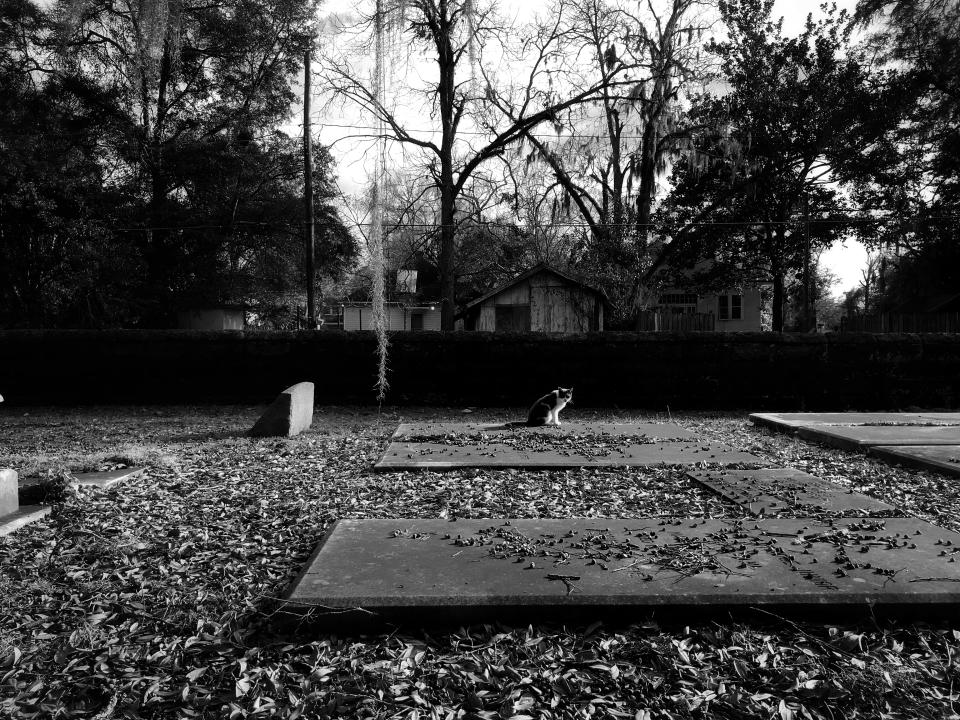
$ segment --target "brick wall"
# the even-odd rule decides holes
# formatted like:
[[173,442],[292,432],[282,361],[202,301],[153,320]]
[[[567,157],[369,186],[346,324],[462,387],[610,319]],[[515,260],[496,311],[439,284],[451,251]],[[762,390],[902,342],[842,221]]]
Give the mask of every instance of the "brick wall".
[[[960,335],[784,335],[769,333],[605,333],[565,337],[530,334],[450,333],[399,333],[392,336],[389,404],[523,406],[556,385],[575,386],[575,403],[584,407],[711,409],[847,410],[960,407]],[[371,333],[334,331],[287,333],[177,331],[0,331],[0,392],[11,406],[35,404],[266,402],[286,386],[305,379],[315,382],[317,403],[373,403],[374,343]]]

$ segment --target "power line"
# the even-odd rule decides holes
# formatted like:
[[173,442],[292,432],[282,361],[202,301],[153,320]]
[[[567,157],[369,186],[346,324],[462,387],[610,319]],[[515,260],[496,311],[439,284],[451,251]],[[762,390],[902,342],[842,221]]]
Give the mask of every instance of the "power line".
[[[573,133],[555,134],[523,133],[517,137],[530,136],[541,139],[607,139],[609,134],[595,134]],[[327,127],[364,130],[380,130],[375,126],[356,124],[347,124],[327,122],[317,119],[317,124]],[[486,137],[497,134],[497,130],[481,131],[457,130],[456,135],[482,136]],[[409,128],[403,127],[404,132],[439,134],[443,130],[436,128]],[[620,139],[643,140],[643,135],[619,135]],[[344,137],[352,137],[348,135]]]
[[[920,224],[930,221],[960,222],[960,215],[954,216],[932,216],[921,218],[909,216],[900,218],[884,217],[859,217],[849,216],[806,220],[802,217],[781,221],[698,221],[685,223],[648,222],[644,224],[636,223],[610,223],[593,226],[583,221],[553,222],[541,225],[495,221],[480,221],[468,219],[448,225],[437,223],[387,223],[390,230],[415,229],[422,230],[449,227],[460,229],[491,227],[530,231],[539,228],[551,228],[610,229],[646,227],[668,231],[688,227],[731,227],[760,228],[768,226],[798,226],[806,222],[812,225],[832,225],[884,223],[894,220],[905,223]],[[195,230],[231,230],[240,227],[297,229],[305,226],[306,222],[254,221],[239,220],[234,222],[218,224],[214,223],[182,225],[109,227],[103,229],[114,232],[180,231]],[[373,224],[369,222],[341,221],[346,225],[358,227],[368,227]],[[31,227],[25,223],[0,222],[2,227]]]

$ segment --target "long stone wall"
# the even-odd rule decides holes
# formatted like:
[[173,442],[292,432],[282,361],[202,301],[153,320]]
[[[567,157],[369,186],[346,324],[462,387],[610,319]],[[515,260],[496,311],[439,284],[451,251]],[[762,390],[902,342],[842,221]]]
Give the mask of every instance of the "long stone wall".
[[[769,333],[602,333],[564,337],[537,334],[441,333],[397,333],[392,336],[389,405],[527,406],[539,395],[559,385],[575,387],[575,403],[582,407],[670,409],[889,410],[916,407],[954,409],[960,406],[960,335],[785,335]],[[181,331],[0,331],[0,393],[10,405],[233,402],[266,403],[284,388],[301,381],[315,382],[317,404],[374,403],[374,342],[372,334],[331,331],[289,333]]]

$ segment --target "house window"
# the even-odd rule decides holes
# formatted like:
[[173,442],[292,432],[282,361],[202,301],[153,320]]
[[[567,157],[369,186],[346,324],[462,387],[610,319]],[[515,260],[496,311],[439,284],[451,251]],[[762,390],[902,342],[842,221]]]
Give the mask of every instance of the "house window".
[[742,319],[742,295],[720,295],[718,298],[718,319],[723,320],[737,320]]
[[495,312],[495,327],[496,331],[529,332],[531,328],[530,305],[527,304],[523,305],[497,305]]
[[659,305],[696,305],[699,297],[695,294],[683,293],[668,293],[660,296],[659,301]]
[[662,309],[673,314],[691,314],[696,313],[698,298],[697,294],[685,293],[667,293],[660,296],[658,305]]
[[413,312],[410,317],[410,330],[415,331],[419,330],[423,330],[424,326],[424,312]]

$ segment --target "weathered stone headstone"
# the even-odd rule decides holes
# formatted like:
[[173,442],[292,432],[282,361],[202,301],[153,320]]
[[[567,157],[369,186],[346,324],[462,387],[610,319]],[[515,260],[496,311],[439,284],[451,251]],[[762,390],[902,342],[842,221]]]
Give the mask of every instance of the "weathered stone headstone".
[[51,511],[49,506],[19,506],[18,473],[10,469],[0,469],[0,536],[6,535],[27,524],[45,516]]
[[283,391],[264,412],[250,431],[249,435],[255,437],[282,436],[294,436],[311,426],[314,401],[314,384],[310,382],[300,382]]
[[0,469],[0,518],[16,512],[19,506],[18,497],[18,474],[14,471],[10,469]]

